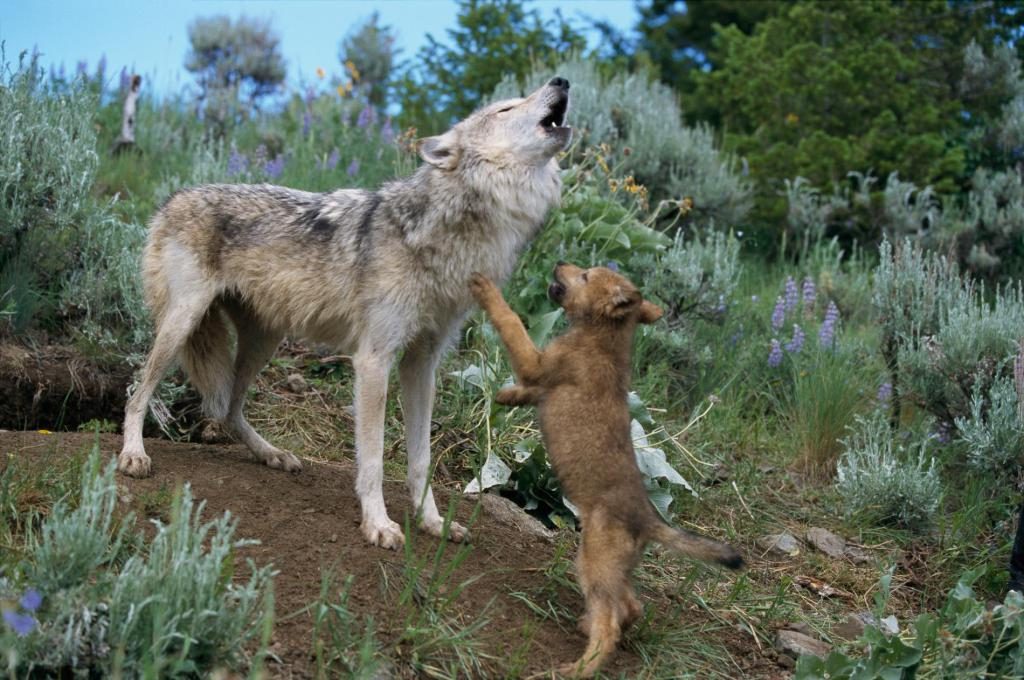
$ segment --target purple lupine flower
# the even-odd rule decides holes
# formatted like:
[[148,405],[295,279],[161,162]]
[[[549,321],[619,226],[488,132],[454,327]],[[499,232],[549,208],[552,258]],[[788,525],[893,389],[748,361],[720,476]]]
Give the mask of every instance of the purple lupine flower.
[[340,153],[338,149],[334,148],[331,153],[326,160],[324,164],[324,168],[331,171],[335,170],[340,160]]
[[876,401],[879,406],[883,407],[887,407],[892,397],[893,390],[891,382],[885,382],[880,385],[876,395]]
[[227,165],[227,171],[230,176],[235,176],[243,174],[247,171],[248,165],[248,158],[243,154],[234,149],[232,149]]
[[27,611],[32,612],[36,611],[42,603],[42,596],[35,588],[30,588],[25,591],[20,600],[21,607]]
[[811,316],[816,300],[816,289],[814,281],[810,277],[806,277],[803,282],[802,287],[802,301],[806,316]]
[[357,120],[357,125],[360,129],[364,129],[371,125],[375,121],[376,113],[373,106],[368,103],[360,113]]
[[795,311],[799,302],[799,295],[797,285],[792,276],[787,276],[784,286],[785,304],[785,310],[787,313]]
[[85,77],[87,74],[87,60],[78,60],[76,68],[76,75],[80,77]]
[[610,261],[606,263],[606,268],[614,272],[619,272],[619,267],[617,261]]
[[122,91],[126,91],[130,89],[132,79],[127,67],[123,67],[120,74],[120,88]]
[[305,92],[304,101],[307,107],[311,106],[313,102],[316,98],[316,91],[314,87],[308,86]]
[[819,330],[819,343],[822,348],[832,348],[834,344],[836,328],[840,316],[839,311],[834,302],[830,301],[826,311],[825,317]]
[[284,155],[279,154],[273,159],[268,161],[264,164],[263,171],[269,178],[274,179],[279,178],[283,171],[285,163]]
[[731,337],[729,342],[730,346],[734,346],[738,345],[743,338],[744,334],[744,330],[742,325],[740,325],[735,333]]
[[790,342],[786,343],[785,348],[787,352],[795,354],[800,352],[804,344],[805,338],[805,333],[799,325],[795,324],[793,326],[793,333]]
[[107,65],[107,59],[104,52],[101,56],[99,61],[97,65],[97,69],[96,73],[98,81],[102,84],[103,82]]
[[771,325],[773,330],[777,332],[782,328],[785,320],[785,302],[782,296],[779,296],[771,316]]
[[727,310],[727,304],[723,294],[719,295],[718,303],[714,309],[715,313],[720,314],[724,314]]
[[380,130],[381,141],[386,145],[391,144],[395,138],[395,132],[392,124],[392,120],[390,116],[387,116]]
[[302,134],[304,137],[309,135],[312,123],[313,116],[310,112],[306,111],[303,115],[303,119]]
[[358,173],[360,168],[360,164],[358,158],[353,158],[346,171],[349,177],[355,177]]
[[937,441],[942,444],[946,444],[952,442],[952,428],[948,422],[944,421],[938,421],[936,424],[936,429],[934,435]]
[[36,622],[34,618],[28,614],[24,614],[11,610],[3,610],[3,619],[7,624],[19,637],[23,637],[29,634],[34,629]]
[[769,367],[776,368],[782,363],[783,355],[781,345],[777,339],[771,339],[771,347],[768,359],[768,363]]

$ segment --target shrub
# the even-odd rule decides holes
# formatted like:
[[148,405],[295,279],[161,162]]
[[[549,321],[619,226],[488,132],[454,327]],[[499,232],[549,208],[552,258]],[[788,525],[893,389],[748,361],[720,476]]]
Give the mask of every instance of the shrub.
[[[99,446],[95,445],[81,468],[80,490],[57,502],[36,536],[28,532],[24,556],[7,564],[10,578],[0,580],[0,601],[11,624],[0,627],[0,642],[7,651],[3,662],[11,677],[63,675],[86,676],[199,676],[221,667],[239,668],[245,643],[271,620],[271,569],[247,563],[248,579],[237,584],[234,574],[234,550],[248,542],[233,539],[236,523],[227,515],[207,523],[201,523],[202,504],[194,504],[188,485],[176,496],[167,525],[156,522],[156,535],[147,547],[140,535],[128,535],[133,518],[117,514],[118,488],[115,479],[115,460],[102,467]],[[0,507],[0,520],[11,521],[7,503]],[[7,603],[20,600],[18,610],[10,610]]]
[[894,444],[894,436],[881,410],[877,410],[868,417],[857,416],[849,436],[842,441],[844,450],[837,464],[837,488],[848,515],[859,517],[873,523],[892,524],[911,529],[920,529],[930,523],[940,501],[942,489],[934,459],[926,457],[928,439],[923,439],[916,446],[916,454],[904,452],[902,447]]
[[1024,401],[1011,377],[1000,377],[993,382],[986,397],[980,387],[982,381],[977,381],[971,396],[969,417],[956,417],[954,423],[961,439],[967,447],[967,455],[971,464],[983,470],[1004,472],[1020,464],[1024,458],[1024,418],[1021,413],[1021,406]]
[[[715,224],[729,226],[742,222],[750,207],[750,188],[746,180],[734,171],[732,158],[716,148],[712,131],[706,126],[690,127],[684,126],[677,96],[670,88],[656,81],[647,73],[617,73],[609,78],[602,77],[594,60],[574,57],[552,69],[545,66],[528,75],[525,82],[526,91],[541,86],[554,71],[571,81],[573,95],[569,119],[585,145],[609,144],[620,172],[635,176],[636,180],[649,188],[655,201],[692,198],[693,207],[686,219],[701,225]],[[496,88],[492,99],[520,96],[520,88],[512,77],[506,77]]]

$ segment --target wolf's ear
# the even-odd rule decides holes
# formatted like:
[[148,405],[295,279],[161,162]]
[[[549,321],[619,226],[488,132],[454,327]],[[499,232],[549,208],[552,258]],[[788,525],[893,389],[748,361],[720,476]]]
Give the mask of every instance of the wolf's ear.
[[442,170],[452,170],[458,165],[460,150],[458,143],[458,135],[453,129],[442,135],[424,138],[419,145],[419,154],[424,161]]
[[649,301],[645,300],[641,302],[640,311],[638,319],[640,323],[649,324],[653,323],[663,316],[663,310]]

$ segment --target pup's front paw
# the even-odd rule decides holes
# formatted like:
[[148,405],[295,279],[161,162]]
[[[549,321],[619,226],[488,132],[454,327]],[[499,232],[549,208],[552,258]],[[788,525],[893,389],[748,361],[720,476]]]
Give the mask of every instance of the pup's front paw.
[[497,288],[492,281],[482,274],[478,272],[471,273],[469,284],[470,290],[475,299],[482,304],[493,296],[497,292]]

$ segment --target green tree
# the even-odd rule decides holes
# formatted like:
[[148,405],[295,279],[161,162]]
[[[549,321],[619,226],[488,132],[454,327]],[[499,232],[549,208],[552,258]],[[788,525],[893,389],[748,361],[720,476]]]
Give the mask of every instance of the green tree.
[[343,39],[339,49],[339,60],[350,72],[353,66],[356,73],[349,73],[357,83],[356,87],[365,97],[368,102],[379,108],[383,108],[387,102],[388,90],[395,65],[395,59],[399,51],[395,47],[395,37],[392,27],[379,25],[379,14],[375,11],[369,19]]
[[729,148],[745,156],[759,188],[759,218],[778,224],[785,208],[779,194],[784,179],[803,175],[819,187],[836,186],[853,170],[870,171],[883,178],[893,172],[920,185],[930,185],[944,194],[962,189],[968,175],[965,148],[958,140],[968,119],[960,94],[965,48],[972,38],[990,46],[1006,27],[994,27],[989,14],[970,5],[942,0],[922,0],[907,3],[873,0],[869,2],[799,2],[757,24],[750,36],[735,26],[718,27],[714,46],[718,67],[697,76],[699,85],[695,97],[718,112]]
[[238,105],[241,97],[250,108],[257,108],[260,99],[274,92],[285,79],[285,63],[280,50],[280,38],[271,28],[269,21],[241,16],[235,22],[226,16],[196,18],[188,27],[190,48],[185,61],[185,68],[196,76],[200,89],[200,98],[209,117],[217,123],[223,124],[246,111]]
[[527,10],[521,0],[460,0],[457,27],[447,31],[449,40],[443,44],[428,34],[428,45],[422,48],[416,60],[420,67],[406,73],[399,84],[403,123],[417,125],[423,131],[434,132],[469,113],[483,103],[505,75],[510,73],[520,82],[537,61],[549,61],[556,55],[584,48],[585,38],[559,15],[553,20],[544,21],[536,9]]

